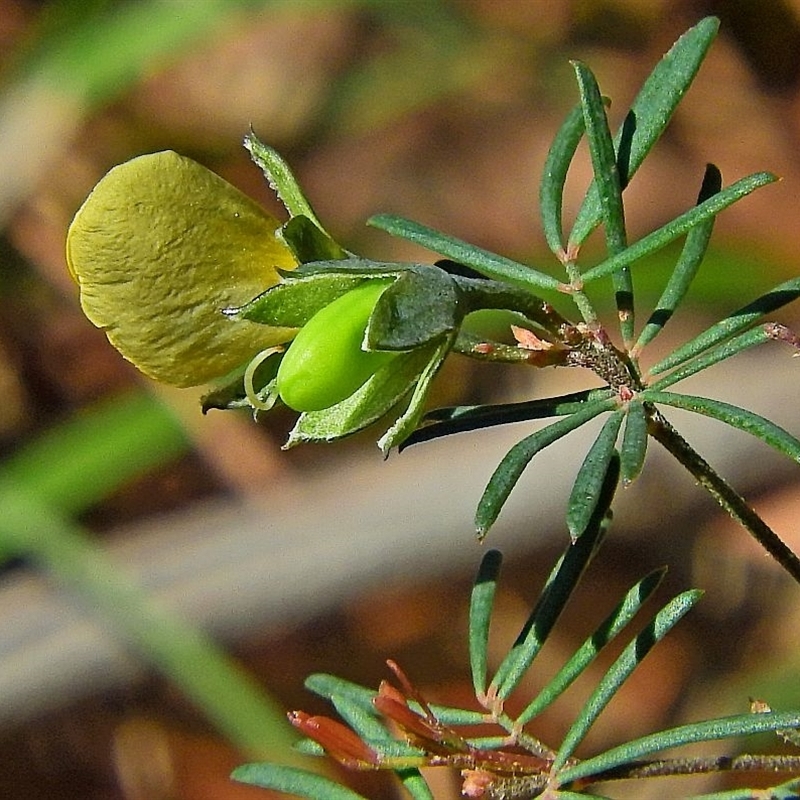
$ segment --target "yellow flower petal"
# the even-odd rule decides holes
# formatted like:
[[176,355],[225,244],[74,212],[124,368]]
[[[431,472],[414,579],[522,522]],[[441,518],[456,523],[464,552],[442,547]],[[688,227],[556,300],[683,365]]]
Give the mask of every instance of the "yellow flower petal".
[[97,185],[74,217],[67,236],[67,263],[80,288],[82,309],[90,320],[105,331],[111,343],[144,373],[162,382],[184,387],[201,384],[226,374],[263,349],[289,340],[296,331],[227,318],[222,310],[242,305],[279,281],[276,268],[289,269],[297,265],[292,255],[274,235],[279,222],[227,182],[189,158],[167,151],[138,157],[112,169]]

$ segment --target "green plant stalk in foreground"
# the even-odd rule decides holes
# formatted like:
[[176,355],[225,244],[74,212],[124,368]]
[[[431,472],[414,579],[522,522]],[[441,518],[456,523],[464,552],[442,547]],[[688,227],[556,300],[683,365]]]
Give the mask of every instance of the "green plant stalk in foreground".
[[85,530],[70,519],[137,475],[164,464],[186,452],[189,443],[181,426],[165,408],[143,393],[118,397],[57,426],[4,463],[0,489],[0,553],[3,559],[17,557],[36,567],[93,613],[151,666],[174,683],[242,753],[298,764],[303,762],[289,747],[294,740],[283,715],[266,693],[208,636],[158,606],[115,565]]

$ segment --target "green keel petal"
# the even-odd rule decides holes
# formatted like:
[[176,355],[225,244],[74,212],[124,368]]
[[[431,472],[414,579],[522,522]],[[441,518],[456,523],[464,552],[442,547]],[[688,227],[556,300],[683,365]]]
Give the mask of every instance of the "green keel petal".
[[295,331],[225,317],[223,309],[240,306],[279,281],[276,268],[290,269],[297,265],[292,255],[274,235],[279,222],[224,180],[190,159],[168,151],[138,157],[112,169],[96,186],[74,218],[67,236],[67,262],[81,290],[81,304],[88,319],[105,331],[111,343],[141,371],[159,381],[183,387],[204,383],[230,372],[262,349],[290,340]]

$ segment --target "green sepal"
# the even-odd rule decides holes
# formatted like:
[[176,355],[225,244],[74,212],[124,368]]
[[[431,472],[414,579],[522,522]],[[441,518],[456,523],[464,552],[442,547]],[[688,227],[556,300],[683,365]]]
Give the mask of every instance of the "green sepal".
[[276,233],[277,237],[290,249],[300,264],[312,262],[345,259],[348,254],[310,219],[302,214],[293,217],[279,228]]
[[271,188],[275,191],[292,218],[303,217],[318,230],[315,240],[320,247],[324,241],[324,249],[337,259],[346,257],[346,251],[337,244],[324,228],[317,217],[288,164],[279,153],[259,140],[252,130],[244,139],[244,146],[249,152],[254,163],[261,169]]
[[306,442],[324,442],[336,440],[353,434],[365,428],[386,414],[407,395],[417,381],[431,359],[439,356],[439,343],[434,343],[401,354],[380,369],[362,386],[348,398],[326,409],[302,413],[290,434],[284,449]]
[[276,318],[284,321],[283,326],[289,328],[301,328],[320,310],[364,281],[366,277],[350,272],[316,273],[310,275],[284,276],[283,281],[238,309],[232,309],[227,312],[232,317],[241,318],[271,326]]
[[564,326],[571,326],[570,322],[555,310],[552,305],[529,291],[504,282],[489,279],[454,276],[453,278],[459,289],[462,302],[465,306],[467,312],[489,309],[504,309],[522,314],[527,319],[557,337],[563,336]]
[[212,410],[229,410],[250,407],[245,393],[242,375],[241,374],[233,380],[211,390],[201,397],[201,408],[203,415]]
[[417,265],[413,269],[402,272],[398,278],[380,297],[371,316],[366,332],[366,341],[370,349],[389,350],[408,350],[430,342],[456,330],[463,316],[456,284],[450,275],[440,268]]
[[432,381],[452,348],[455,339],[455,335],[442,339],[435,347],[433,354],[430,358],[420,374],[408,405],[403,413],[378,441],[378,445],[386,457],[393,447],[399,447],[416,429],[425,411],[424,405]]

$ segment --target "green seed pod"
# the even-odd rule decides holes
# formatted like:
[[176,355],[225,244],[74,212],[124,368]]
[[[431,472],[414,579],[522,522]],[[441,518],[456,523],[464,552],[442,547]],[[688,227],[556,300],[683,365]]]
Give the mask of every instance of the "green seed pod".
[[362,349],[366,327],[377,300],[391,282],[386,280],[367,280],[318,311],[300,330],[282,359],[277,375],[277,388],[284,403],[291,408],[301,412],[325,409],[347,398],[363,385],[375,372],[396,356],[394,352],[369,352]]

